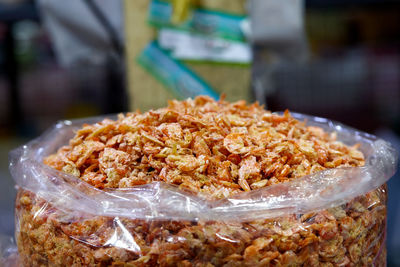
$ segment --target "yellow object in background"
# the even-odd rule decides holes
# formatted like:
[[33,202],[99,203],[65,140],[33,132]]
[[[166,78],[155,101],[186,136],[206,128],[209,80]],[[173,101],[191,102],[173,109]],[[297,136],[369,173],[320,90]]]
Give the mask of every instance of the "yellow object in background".
[[179,24],[185,21],[189,16],[192,3],[192,0],[172,0],[173,11],[172,18],[172,23],[175,24]]
[[[127,67],[127,85],[129,93],[130,103],[130,109],[145,111],[165,106],[168,100],[176,97],[165,88],[165,87],[138,64],[136,60],[145,47],[157,37],[157,31],[147,23],[148,8],[151,1],[147,0],[125,0],[124,4],[125,18],[126,61]],[[249,66],[204,63],[186,62],[186,65],[200,77],[206,81],[218,94],[225,93],[228,101],[235,101],[243,99],[249,101],[251,100],[250,87],[251,75]],[[246,14],[245,6],[246,0],[192,0],[190,5],[206,9],[216,10],[241,15]]]

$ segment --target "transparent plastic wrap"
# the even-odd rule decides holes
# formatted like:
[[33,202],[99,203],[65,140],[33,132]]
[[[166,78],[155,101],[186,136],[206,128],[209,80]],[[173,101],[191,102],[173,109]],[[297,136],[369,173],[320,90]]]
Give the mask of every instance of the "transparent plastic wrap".
[[298,120],[307,120],[307,124],[321,127],[328,132],[337,132],[338,140],[351,145],[358,143],[366,158],[365,166],[330,169],[287,182],[236,195],[220,200],[211,201],[162,182],[158,182],[126,189],[114,189],[100,190],[75,177],[57,171],[42,163],[44,157],[53,153],[70,139],[82,124],[97,122],[100,118],[61,122],[37,139],[11,152],[10,170],[19,188],[16,200],[16,235],[20,263],[25,266],[251,266],[386,266],[385,236],[386,232],[386,204],[387,194],[385,182],[392,176],[397,167],[397,154],[390,144],[371,135],[363,133],[326,119],[298,114],[291,114]]
[[8,236],[6,236],[0,235],[0,266],[15,267],[13,266],[18,267],[19,265],[19,260],[17,248],[14,242],[14,239]]

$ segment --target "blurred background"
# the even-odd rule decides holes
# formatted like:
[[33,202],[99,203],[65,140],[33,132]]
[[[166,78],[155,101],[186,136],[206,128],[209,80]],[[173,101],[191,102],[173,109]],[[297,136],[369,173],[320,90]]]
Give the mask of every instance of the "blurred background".
[[[198,94],[218,95],[226,92],[228,100],[258,101],[273,111],[288,110],[329,118],[381,137],[390,142],[400,151],[400,0],[292,0],[284,1],[262,0],[234,0],[162,1],[140,0],[135,1],[73,0],[63,3],[53,0],[30,1],[18,0],[0,0],[0,234],[14,235],[14,184],[8,170],[8,152],[41,134],[46,129],[59,120],[122,112],[139,109],[143,111],[165,105],[168,98],[183,98]],[[400,266],[400,172],[389,181],[388,266]]]

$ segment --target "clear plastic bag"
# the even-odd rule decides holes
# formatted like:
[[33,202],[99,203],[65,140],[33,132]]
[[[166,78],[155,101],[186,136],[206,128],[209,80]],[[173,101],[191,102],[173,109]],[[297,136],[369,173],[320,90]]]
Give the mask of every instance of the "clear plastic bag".
[[336,131],[339,140],[347,144],[361,143],[360,149],[366,157],[366,165],[361,167],[329,169],[288,182],[275,185],[216,201],[207,200],[164,183],[154,183],[127,189],[99,190],[75,177],[57,171],[43,164],[42,159],[67,143],[82,123],[93,123],[101,118],[61,122],[37,139],[10,153],[10,170],[19,188],[16,203],[16,235],[20,262],[25,266],[219,266],[303,266],[369,265],[386,266],[385,236],[386,232],[386,204],[387,194],[385,182],[393,175],[397,166],[397,154],[390,144],[375,137],[322,118],[293,114],[295,118],[323,128],[329,132]]
[[15,267],[19,266],[19,259],[16,244],[15,246],[14,240],[13,238],[6,236],[0,235],[0,266]]

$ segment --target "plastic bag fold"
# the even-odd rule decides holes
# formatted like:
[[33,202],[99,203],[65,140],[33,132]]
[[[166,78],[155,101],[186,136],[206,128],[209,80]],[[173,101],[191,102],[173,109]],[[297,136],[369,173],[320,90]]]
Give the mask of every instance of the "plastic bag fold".
[[360,144],[360,149],[366,157],[366,164],[362,167],[353,167],[329,169],[291,181],[248,192],[240,193],[231,197],[216,201],[212,201],[181,190],[174,186],[162,182],[158,182],[127,189],[100,190],[73,176],[57,171],[42,163],[44,157],[53,153],[72,138],[75,130],[79,129],[83,123],[91,123],[101,120],[101,118],[59,122],[51,129],[38,138],[10,153],[10,171],[19,187],[34,193],[59,210],[75,214],[81,213],[102,216],[121,217],[135,219],[166,220],[229,220],[248,221],[252,220],[278,217],[287,214],[298,214],[321,210],[341,205],[382,185],[393,175],[397,167],[398,156],[394,148],[388,143],[372,135],[367,134],[326,119],[293,113],[296,119],[307,121],[307,125],[321,126],[326,132],[336,132],[339,140],[349,145]]

